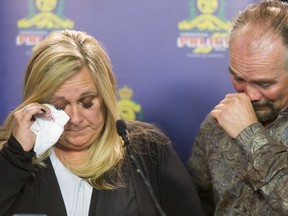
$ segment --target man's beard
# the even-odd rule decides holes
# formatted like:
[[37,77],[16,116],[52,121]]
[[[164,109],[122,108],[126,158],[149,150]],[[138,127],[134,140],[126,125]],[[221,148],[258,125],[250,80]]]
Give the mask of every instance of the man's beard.
[[[262,123],[263,124],[268,124],[272,122],[276,119],[278,115],[280,110],[276,108],[274,104],[270,101],[253,101],[252,104],[256,113],[256,115],[258,119],[258,121]],[[265,108],[265,110],[261,110],[261,108]],[[260,107],[260,111],[259,109]]]

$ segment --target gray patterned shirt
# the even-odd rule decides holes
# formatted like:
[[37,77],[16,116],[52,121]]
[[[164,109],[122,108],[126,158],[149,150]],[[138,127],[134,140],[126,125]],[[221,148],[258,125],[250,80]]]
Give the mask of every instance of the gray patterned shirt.
[[188,169],[195,183],[204,208],[208,215],[255,215],[259,216],[288,215],[288,158],[287,154],[288,146],[288,110],[287,108],[280,113],[278,117],[272,124],[265,128],[260,123],[256,123],[246,128],[234,139],[228,136],[208,115],[201,126],[192,149],[192,153],[188,160]]

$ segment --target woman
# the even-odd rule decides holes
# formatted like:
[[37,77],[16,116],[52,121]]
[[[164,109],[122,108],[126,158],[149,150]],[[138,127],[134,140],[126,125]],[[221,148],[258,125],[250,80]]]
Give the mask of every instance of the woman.
[[[158,129],[150,124],[138,122],[127,122],[130,142],[131,152],[142,167],[144,174],[148,179],[160,208],[153,201],[136,169],[134,161],[130,161],[122,139],[117,133],[116,124],[118,113],[116,102],[116,85],[110,61],[105,51],[97,40],[85,33],[73,30],[66,30],[53,33],[37,46],[28,65],[24,80],[23,101],[8,117],[1,129],[0,138],[2,143],[0,154],[0,214],[12,214],[21,213],[55,215],[162,215],[162,213],[169,215],[200,215],[199,201],[187,171],[175,153],[168,138]],[[52,121],[55,110],[63,110],[68,115],[69,119],[59,140],[39,157],[35,156],[34,147],[36,135],[30,128],[37,117],[45,118]]]

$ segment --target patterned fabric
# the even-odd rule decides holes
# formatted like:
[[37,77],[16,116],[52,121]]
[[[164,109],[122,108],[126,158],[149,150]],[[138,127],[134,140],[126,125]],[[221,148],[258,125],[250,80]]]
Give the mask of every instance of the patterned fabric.
[[246,128],[234,139],[230,137],[218,126],[214,120],[207,116],[200,128],[193,147],[191,156],[188,160],[188,169],[195,183],[205,211],[207,215],[255,215],[259,216],[288,215],[288,160],[287,156],[288,142],[288,110],[287,108],[280,113],[278,117],[272,124],[265,128],[260,123],[256,123]]

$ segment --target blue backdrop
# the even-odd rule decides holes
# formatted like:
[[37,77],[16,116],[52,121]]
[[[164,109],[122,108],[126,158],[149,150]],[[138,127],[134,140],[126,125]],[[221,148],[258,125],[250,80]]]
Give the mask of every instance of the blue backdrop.
[[233,1],[225,0],[120,0],[57,0],[3,0],[0,15],[1,40],[0,63],[0,123],[2,123],[8,114],[21,101],[22,80],[26,65],[34,46],[53,30],[69,28],[85,31],[94,36],[104,44],[111,58],[118,83],[119,97],[119,106],[123,114],[123,118],[132,119],[138,119],[156,124],[163,128],[171,138],[181,158],[185,162],[189,154],[196,134],[200,124],[207,113],[223,98],[226,93],[233,91],[228,72],[227,31],[231,19],[238,11],[254,1],[250,0]]

